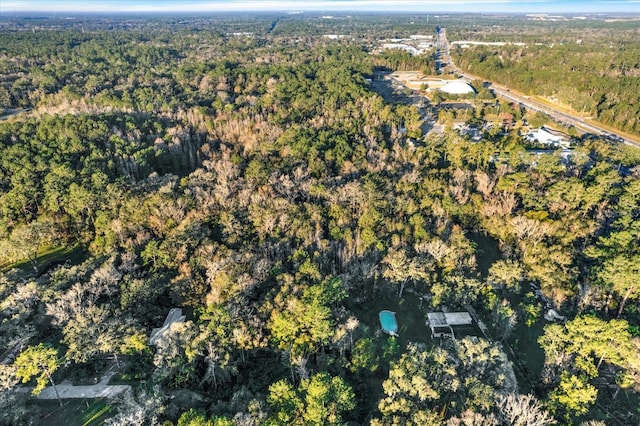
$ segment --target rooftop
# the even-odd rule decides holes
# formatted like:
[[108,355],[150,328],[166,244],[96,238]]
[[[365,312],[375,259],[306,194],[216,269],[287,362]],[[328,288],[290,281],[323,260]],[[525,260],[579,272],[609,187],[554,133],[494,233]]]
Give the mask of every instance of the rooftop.
[[453,312],[449,313],[439,312],[430,312],[426,315],[431,326],[435,327],[444,326],[451,325],[449,326],[472,325],[472,318],[468,312]]
[[184,322],[186,317],[182,313],[182,309],[178,308],[172,308],[169,312],[166,318],[162,327],[158,328],[154,328],[150,336],[150,344],[153,345],[157,344],[158,341],[171,326],[172,324],[180,322]]
[[443,92],[453,94],[464,94],[475,93],[473,87],[466,82],[461,80],[457,80],[447,83],[439,89]]

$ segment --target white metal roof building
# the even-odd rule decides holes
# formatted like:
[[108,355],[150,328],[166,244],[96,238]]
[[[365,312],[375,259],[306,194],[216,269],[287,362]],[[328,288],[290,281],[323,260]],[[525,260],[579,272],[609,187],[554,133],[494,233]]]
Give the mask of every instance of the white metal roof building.
[[545,128],[543,127],[539,129],[534,129],[530,130],[525,137],[528,141],[533,142],[537,142],[543,145],[568,147],[568,141],[563,137],[559,135],[550,132]]
[[461,95],[466,94],[472,94],[476,92],[471,85],[466,82],[462,80],[455,80],[446,84],[440,88],[441,91],[446,93],[453,94]]
[[172,308],[169,312],[166,318],[162,327],[153,329],[150,336],[150,345],[156,345],[158,341],[170,328],[172,324],[186,321],[185,320],[186,316],[182,314],[182,309],[178,308]]

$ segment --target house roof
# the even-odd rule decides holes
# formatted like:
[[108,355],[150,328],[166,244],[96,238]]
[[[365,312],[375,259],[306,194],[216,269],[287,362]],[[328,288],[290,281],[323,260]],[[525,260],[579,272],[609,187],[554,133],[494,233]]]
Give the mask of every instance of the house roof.
[[543,127],[539,129],[534,129],[530,130],[526,137],[527,139],[532,141],[536,140],[541,143],[546,144],[554,143],[558,143],[564,140],[563,137],[550,132],[545,128]]
[[468,325],[472,324],[472,318],[468,312],[428,312],[427,316],[429,323],[432,327],[448,326],[453,326]]
[[186,317],[182,313],[182,309],[178,308],[172,308],[169,312],[166,318],[162,327],[158,328],[154,328],[150,336],[150,344],[153,345],[157,344],[158,341],[171,326],[171,325],[175,323],[184,322]]

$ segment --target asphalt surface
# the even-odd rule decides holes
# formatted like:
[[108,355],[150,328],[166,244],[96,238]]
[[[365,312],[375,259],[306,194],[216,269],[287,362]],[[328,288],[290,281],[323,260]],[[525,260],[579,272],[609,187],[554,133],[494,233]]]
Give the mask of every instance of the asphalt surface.
[[[98,383],[94,385],[80,386],[72,386],[68,379],[55,386],[61,399],[108,398],[116,396],[126,391],[131,389],[131,385],[108,385],[108,382],[115,373],[114,370],[106,373]],[[48,386],[35,398],[40,399],[57,399],[56,393],[52,386]],[[20,393],[30,393],[34,387],[21,387],[16,390]]]

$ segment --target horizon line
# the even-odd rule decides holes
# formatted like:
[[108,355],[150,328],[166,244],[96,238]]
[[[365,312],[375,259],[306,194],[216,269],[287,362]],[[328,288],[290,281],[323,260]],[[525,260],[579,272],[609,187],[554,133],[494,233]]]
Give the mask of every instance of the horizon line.
[[463,11],[446,9],[426,11],[419,11],[408,9],[393,10],[379,9],[362,10],[358,9],[287,9],[230,9],[210,10],[150,10],[82,10],[78,11],[64,10],[0,10],[0,19],[7,15],[35,16],[44,14],[70,16],[103,15],[173,15],[177,16],[186,15],[208,15],[216,13],[251,14],[274,13],[299,14],[313,14],[328,13],[338,15],[362,14],[360,15],[383,13],[397,15],[409,14],[416,15],[432,15],[436,14],[457,15],[536,15],[559,16],[611,16],[620,15],[640,17],[640,11],[614,10],[605,12],[601,11],[561,11],[547,10],[497,11],[490,10],[486,11],[475,11],[467,10]]
[[[450,0],[444,4],[440,1],[430,0],[302,0],[240,0],[236,1],[206,0],[188,0],[181,2],[173,0],[154,0],[114,1],[107,4],[70,0],[64,0],[55,2],[32,0],[1,0],[0,5],[0,16],[9,13],[63,13],[67,14],[106,13],[126,14],[131,13],[173,13],[266,12],[316,12],[351,13],[355,12],[420,13],[492,13],[511,14],[536,13],[559,14],[623,14],[640,15],[640,0],[616,0],[604,1],[588,0],[579,2],[563,0],[559,1],[539,0],[522,1],[506,0]],[[432,9],[427,12],[425,8]]]

